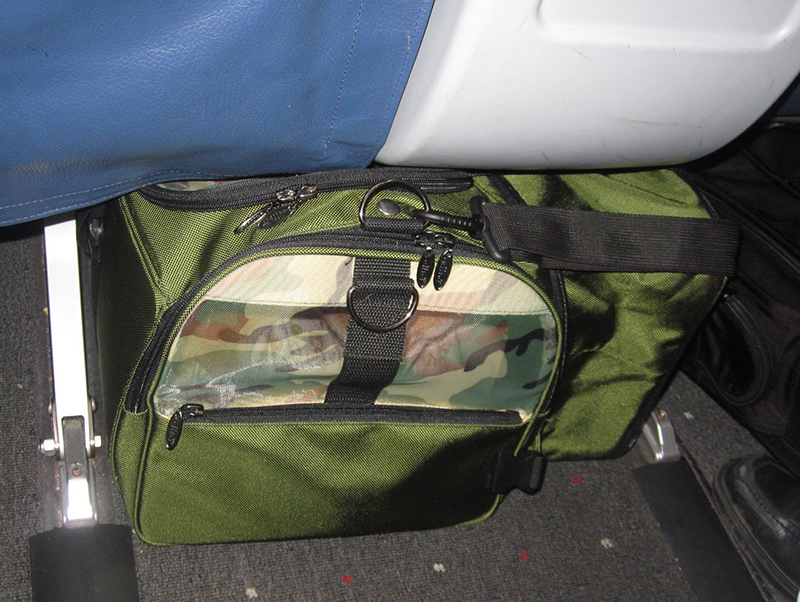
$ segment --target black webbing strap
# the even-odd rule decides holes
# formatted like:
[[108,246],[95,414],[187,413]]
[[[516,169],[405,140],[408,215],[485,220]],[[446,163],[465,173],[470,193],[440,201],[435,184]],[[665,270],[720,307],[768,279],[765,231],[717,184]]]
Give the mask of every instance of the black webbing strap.
[[734,274],[739,235],[738,226],[729,220],[652,216],[569,210],[563,208],[492,204],[482,206],[484,217],[489,223],[493,240],[499,249],[534,255],[543,267],[568,270],[615,272],[662,272],[695,273],[730,276]]
[[517,455],[508,450],[501,450],[494,456],[487,481],[487,489],[493,493],[508,494],[512,488],[517,488],[526,493],[531,494],[538,492],[541,488],[543,482],[546,465],[546,457],[536,451],[524,451]]
[[[354,266],[353,287],[348,298],[348,306],[351,314],[348,320],[344,350],[344,359],[341,372],[329,386],[326,394],[325,403],[341,403],[367,405],[373,403],[382,389],[393,381],[400,364],[405,344],[406,325],[405,318],[409,313],[409,302],[416,294],[413,282],[409,276],[411,264],[407,261],[365,258],[356,258]],[[385,332],[376,331],[400,322],[399,326]]]

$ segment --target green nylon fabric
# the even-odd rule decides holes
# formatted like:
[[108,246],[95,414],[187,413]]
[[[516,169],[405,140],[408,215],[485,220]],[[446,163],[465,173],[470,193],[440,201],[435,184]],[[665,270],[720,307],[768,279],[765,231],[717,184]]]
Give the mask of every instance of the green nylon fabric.
[[526,175],[511,175],[506,177],[529,205],[562,207],[568,209],[589,210],[619,213],[681,217],[707,218],[708,214],[691,187],[672,171],[659,170],[646,172],[611,174],[582,174],[530,176]]
[[110,453],[112,464],[112,469],[127,512],[132,517],[136,516],[138,510],[137,503],[137,492],[139,484],[140,468],[144,456],[145,448],[149,438],[150,414],[146,412],[135,414],[126,411],[121,408],[118,415],[113,444]]
[[[103,400],[108,400],[103,406],[106,413],[106,425],[113,429],[115,415],[119,410],[126,386],[143,350],[149,341],[164,307],[153,273],[142,260],[137,248],[139,242],[134,232],[127,228],[121,211],[109,211],[104,220],[104,232],[106,239],[115,243],[103,245],[96,271],[99,283],[96,310],[97,335]],[[114,440],[110,433],[106,434],[113,448]]]
[[[316,198],[302,204],[287,222],[268,229],[251,228],[238,235],[233,230],[258,209],[259,205],[237,210],[203,213],[167,210],[154,204],[137,192],[124,197],[123,208],[132,227],[142,239],[141,251],[156,273],[161,291],[167,303],[175,301],[206,273],[239,252],[261,243],[286,237],[355,226],[359,225],[358,210],[366,189],[322,193]],[[469,216],[469,199],[477,192],[473,190],[459,193],[429,195],[432,204],[441,210]],[[423,208],[413,195],[400,191],[388,190],[379,197],[394,199],[411,208]],[[374,204],[368,207],[368,217],[379,217]]]
[[[518,449],[522,442],[554,459],[599,458],[623,451],[669,377],[683,345],[717,298],[723,279],[700,275],[566,272],[568,335],[564,368],[547,417],[537,416],[525,427],[391,423],[239,424],[187,423],[179,447],[168,453],[164,441],[165,419],[153,417],[150,404],[140,415],[120,410],[112,449],[114,473],[138,534],[152,543],[189,543],[343,535],[433,527],[479,520],[492,513],[500,499],[485,489],[488,467],[497,449]],[[101,255],[101,356],[105,399],[123,400],[128,382],[162,313],[213,268],[250,246],[287,236],[358,225],[358,208],[364,189],[325,193],[303,204],[288,221],[268,230],[252,228],[237,236],[232,231],[259,207],[202,213],[165,210],[138,193],[125,196],[110,210],[116,224],[113,251]],[[585,210],[702,218],[709,216],[694,192],[673,172],[664,170],[629,174],[511,175],[506,177],[527,204]],[[469,217],[469,199],[479,193],[494,202],[509,202],[487,177],[476,177],[472,190],[429,196],[434,209]],[[542,292],[552,290],[548,272],[526,263],[520,264]],[[394,191],[386,194],[402,203],[420,206],[410,195]],[[450,230],[450,234],[466,240],[468,235]]]
[[[554,397],[552,410],[542,432],[541,451],[552,460],[600,458],[624,452],[634,435],[628,427],[655,403],[689,335],[697,326],[715,301],[723,282],[721,278],[702,275],[650,273],[591,273],[567,272],[564,277],[567,291],[569,341],[564,371]],[[582,210],[680,217],[707,218],[708,213],[691,187],[669,170],[608,175],[598,174],[528,176],[516,175],[506,177],[528,204]]]
[[645,407],[656,402],[655,398],[669,375],[687,336],[716,299],[721,280],[708,277],[671,274],[607,274],[603,275],[568,273],[566,277],[570,341],[562,379],[554,397],[554,408],[543,432],[543,452],[552,459],[600,458],[622,451],[629,439],[628,427]]
[[[148,448],[147,462],[141,477],[140,504],[133,520],[141,537],[152,544],[197,543],[350,535],[436,527],[473,521],[491,513],[499,499],[485,488],[487,469],[497,448],[512,449],[523,427],[384,423],[308,423],[216,424],[186,422],[178,447],[169,452],[164,445],[167,420],[158,417]],[[130,437],[140,436],[135,424]]]

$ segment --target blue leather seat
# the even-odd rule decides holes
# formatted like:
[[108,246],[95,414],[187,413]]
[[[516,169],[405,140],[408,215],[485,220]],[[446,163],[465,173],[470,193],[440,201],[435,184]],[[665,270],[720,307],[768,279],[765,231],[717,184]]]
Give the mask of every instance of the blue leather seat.
[[0,225],[29,220],[102,201],[151,183],[182,178],[211,178],[363,167],[370,163],[385,140],[426,25],[433,0],[343,0],[305,3],[262,0],[140,3],[109,0],[91,2],[30,0],[3,3],[0,13]]

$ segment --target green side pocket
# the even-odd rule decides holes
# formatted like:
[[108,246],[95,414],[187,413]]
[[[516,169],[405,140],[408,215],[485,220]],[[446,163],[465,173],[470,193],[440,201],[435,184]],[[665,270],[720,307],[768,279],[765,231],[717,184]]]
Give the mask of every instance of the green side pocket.
[[179,446],[169,452],[164,444],[168,420],[158,417],[142,483],[137,525],[141,538],[156,544],[216,542],[355,535],[446,526],[488,518],[500,500],[486,488],[486,475],[498,448],[512,449],[520,437],[523,426],[463,425],[369,422],[206,423],[195,421],[185,423]]

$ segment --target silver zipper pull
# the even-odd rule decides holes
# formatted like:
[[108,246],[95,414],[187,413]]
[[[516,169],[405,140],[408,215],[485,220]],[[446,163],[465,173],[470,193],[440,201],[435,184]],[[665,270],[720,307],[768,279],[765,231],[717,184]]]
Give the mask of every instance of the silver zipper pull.
[[292,215],[303,202],[315,198],[318,194],[317,186],[309,185],[303,185],[298,189],[286,188],[275,193],[275,200],[270,201],[257,211],[247,218],[235,228],[234,233],[239,234],[252,227],[263,229],[271,228],[282,223]]
[[295,189],[287,188],[281,190],[276,193],[276,200],[283,202],[292,201],[298,197],[298,193]]
[[257,228],[262,229],[266,229],[274,227],[282,223],[292,216],[299,206],[301,204],[297,201],[291,201],[278,204],[269,210],[258,222]]
[[280,201],[271,201],[241,222],[234,230],[234,234],[240,234],[252,227],[257,226]]
[[266,229],[274,227],[289,219],[304,202],[317,197],[317,186],[305,185],[296,190],[287,189],[279,193],[279,204],[260,220],[258,224],[258,229]]
[[309,185],[304,185],[299,189],[298,194],[298,198],[303,201],[315,198],[318,194],[317,190],[317,186]]

